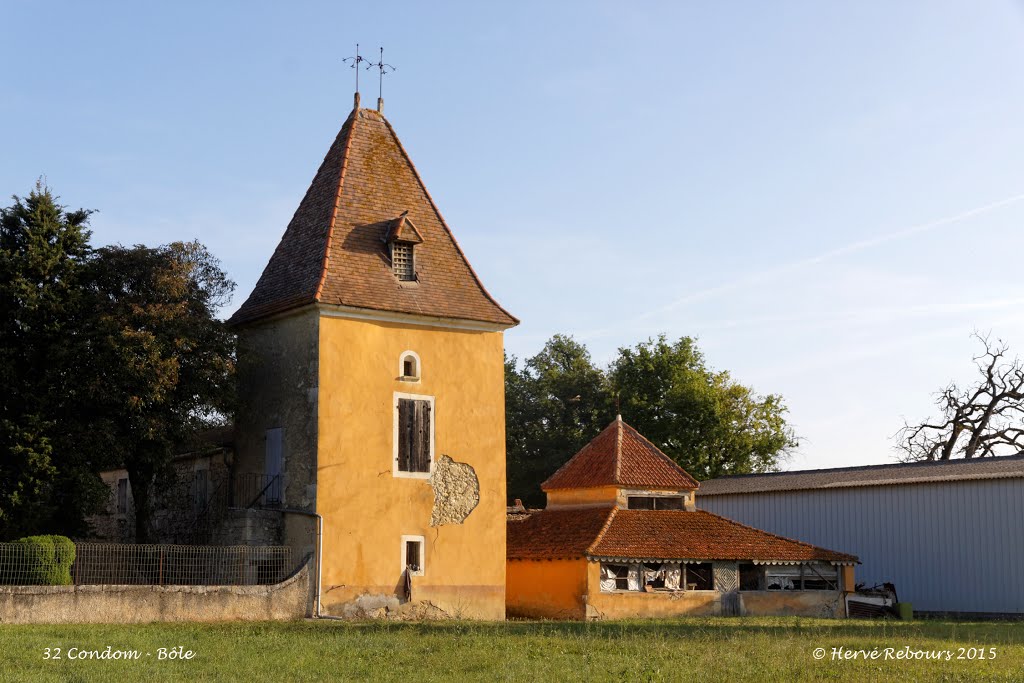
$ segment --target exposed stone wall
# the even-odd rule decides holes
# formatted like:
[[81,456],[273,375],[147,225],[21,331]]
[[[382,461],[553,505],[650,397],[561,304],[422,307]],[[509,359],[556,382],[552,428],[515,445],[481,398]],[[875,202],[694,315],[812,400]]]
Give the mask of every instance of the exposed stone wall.
[[243,399],[237,412],[235,437],[236,449],[236,473],[263,473],[265,468],[266,430],[283,427],[284,504],[291,508],[313,509],[315,494],[318,376],[318,314],[314,309],[299,313],[241,329],[239,335],[238,392]]
[[473,467],[465,463],[456,462],[448,456],[442,454],[436,461],[430,478],[430,482],[434,495],[434,501],[430,525],[434,527],[446,524],[462,524],[479,503],[480,497],[480,489],[479,482]]
[[[153,488],[153,540],[158,543],[205,543],[211,540],[202,534],[205,527],[196,523],[201,518],[208,522],[209,510],[207,506],[214,497],[224,493],[217,488],[226,485],[230,472],[231,452],[227,449],[219,449],[206,453],[177,456],[172,463],[170,472],[159,477]],[[92,531],[88,540],[132,543],[135,539],[135,509],[130,481],[127,487],[127,509],[123,512],[118,511],[118,482],[129,477],[124,468],[100,473],[101,478],[110,490],[106,506],[102,513],[87,518]]]
[[282,513],[274,510],[248,509],[231,509],[226,511],[225,515],[218,525],[213,535],[212,541],[213,545],[236,545],[271,546],[280,544],[283,528]]
[[279,584],[259,586],[140,586],[118,585],[54,586],[0,586],[0,623],[141,623],[178,621],[201,622],[232,620],[288,620],[306,617],[309,601],[311,562],[307,562],[297,573]]
[[[235,474],[265,472],[266,430],[276,428],[283,428],[283,502],[285,507],[313,511],[316,503],[319,314],[314,308],[239,330],[238,392],[243,399],[236,414],[235,431]],[[315,551],[309,520],[285,519],[282,543],[292,546],[294,555],[299,557]]]

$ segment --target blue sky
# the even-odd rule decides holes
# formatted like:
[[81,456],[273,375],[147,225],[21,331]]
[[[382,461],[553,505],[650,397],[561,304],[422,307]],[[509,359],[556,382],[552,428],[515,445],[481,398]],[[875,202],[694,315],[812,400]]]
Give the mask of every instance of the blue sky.
[[[524,323],[505,336],[510,353],[531,356],[553,332],[572,333],[603,363],[620,347],[657,334],[697,336],[711,363],[760,391],[784,394],[802,442],[788,469],[886,462],[895,458],[890,438],[903,421],[929,415],[933,392],[950,380],[971,378],[972,330],[990,331],[1024,353],[1024,230],[1024,6],[1014,2],[990,2],[408,3],[273,2],[80,3],[3,0],[0,192],[25,194],[41,174],[69,205],[100,209],[93,222],[95,243],[157,243],[196,238],[209,246],[239,285],[232,309],[249,293],[351,105],[354,75],[342,62],[358,40],[372,57],[380,44],[397,71],[385,78],[385,110],[468,256],[492,293]],[[374,101],[377,84],[365,80],[364,101]]]

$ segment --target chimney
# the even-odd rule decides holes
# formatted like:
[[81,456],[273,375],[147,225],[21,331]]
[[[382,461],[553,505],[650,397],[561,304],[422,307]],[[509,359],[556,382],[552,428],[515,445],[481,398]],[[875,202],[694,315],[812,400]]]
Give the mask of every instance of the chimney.
[[354,93],[354,110],[358,110],[360,106],[360,95],[358,91]]
[[377,104],[377,109],[378,113],[383,113],[383,110],[384,102],[382,97],[378,97]]

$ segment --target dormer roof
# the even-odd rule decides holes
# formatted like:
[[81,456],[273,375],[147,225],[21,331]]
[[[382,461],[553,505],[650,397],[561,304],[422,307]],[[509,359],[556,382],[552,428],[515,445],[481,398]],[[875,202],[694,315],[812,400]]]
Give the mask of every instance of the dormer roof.
[[388,223],[386,234],[384,238],[386,242],[404,242],[418,244],[423,242],[423,237],[413,223],[408,217],[408,212],[404,212],[399,216]]
[[543,491],[611,486],[667,490],[693,490],[698,488],[698,482],[653,444],[618,416],[615,420],[577,453],[541,485]]
[[[518,320],[502,308],[484,288],[446,224],[391,125],[379,112],[356,107],[342,126],[252,293],[228,321],[233,325],[242,325],[314,303],[374,311],[468,321],[502,329],[518,324]],[[416,245],[416,283],[401,282],[392,271],[386,237],[393,234]]]

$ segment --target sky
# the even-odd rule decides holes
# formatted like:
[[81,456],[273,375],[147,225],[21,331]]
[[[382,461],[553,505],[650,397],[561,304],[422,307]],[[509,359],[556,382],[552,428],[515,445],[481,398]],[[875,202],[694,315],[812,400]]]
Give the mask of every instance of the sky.
[[[0,193],[26,195],[40,176],[71,207],[93,208],[93,244],[156,244],[196,238],[208,246],[238,285],[228,316],[251,290],[352,104],[354,73],[343,61],[359,42],[371,58],[380,46],[397,70],[384,78],[385,111],[476,271],[492,294],[523,323],[506,333],[506,349],[520,358],[531,356],[555,333],[572,334],[604,365],[619,349],[657,335],[696,337],[710,364],[760,392],[782,394],[800,442],[785,470],[893,462],[894,435],[903,423],[933,415],[934,393],[952,380],[971,381],[976,330],[994,335],[1024,354],[1024,153],[1024,4],[1004,1],[716,2],[567,2],[465,3],[219,2],[131,3],[0,0],[5,29],[0,46]],[[375,102],[377,82],[362,75],[363,101]]]

